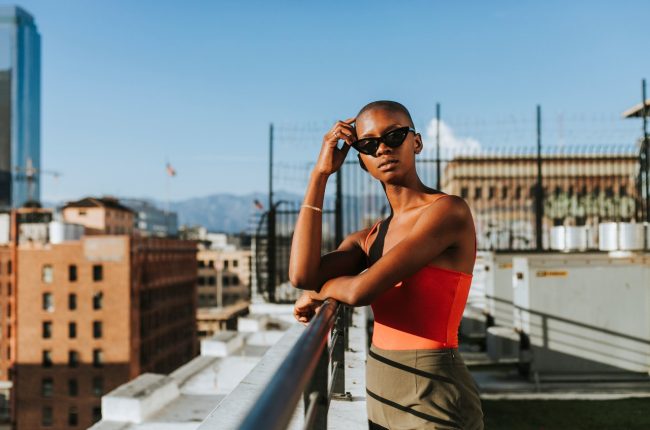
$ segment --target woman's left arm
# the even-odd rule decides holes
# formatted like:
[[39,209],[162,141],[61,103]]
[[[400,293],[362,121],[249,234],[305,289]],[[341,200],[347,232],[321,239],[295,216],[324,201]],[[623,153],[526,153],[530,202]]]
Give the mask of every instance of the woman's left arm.
[[468,228],[473,229],[471,213],[465,201],[459,197],[451,195],[441,198],[424,210],[407,236],[393,247],[365,272],[355,276],[343,276],[328,280],[318,292],[310,291],[309,295],[316,300],[324,300],[328,297],[353,306],[364,306],[369,304],[377,297],[400,281],[414,274],[447,249],[457,243],[463,231]]

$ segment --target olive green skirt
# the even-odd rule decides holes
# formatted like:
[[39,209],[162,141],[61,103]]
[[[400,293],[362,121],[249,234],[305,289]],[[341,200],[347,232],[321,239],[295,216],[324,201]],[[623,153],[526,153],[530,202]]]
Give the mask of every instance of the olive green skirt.
[[387,350],[371,345],[367,360],[366,373],[367,409],[370,429],[404,430],[409,429],[453,429],[474,430],[483,429],[483,416],[478,388],[457,349],[441,349]]

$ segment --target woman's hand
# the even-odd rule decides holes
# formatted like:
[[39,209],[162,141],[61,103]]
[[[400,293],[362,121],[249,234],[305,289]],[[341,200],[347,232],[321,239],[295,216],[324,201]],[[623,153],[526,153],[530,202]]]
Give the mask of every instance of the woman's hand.
[[[356,135],[356,131],[352,125],[356,118],[352,117],[344,121],[339,121],[327,132],[323,138],[323,142],[317,163],[314,170],[323,175],[329,175],[337,171],[341,166],[350,148],[351,144],[357,140]],[[337,148],[338,140],[344,140],[345,143],[341,149]]]
[[298,299],[295,304],[294,309],[294,316],[298,322],[306,326],[314,316],[316,314],[317,314],[323,302],[324,301],[313,299],[309,292],[305,291]]

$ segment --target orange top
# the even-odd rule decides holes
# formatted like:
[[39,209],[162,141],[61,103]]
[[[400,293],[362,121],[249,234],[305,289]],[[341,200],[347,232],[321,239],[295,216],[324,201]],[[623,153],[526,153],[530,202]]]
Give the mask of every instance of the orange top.
[[[458,348],[458,330],[471,285],[472,275],[463,272],[427,265],[411,276],[380,295],[371,305],[374,315],[374,329],[372,342],[377,347],[390,350]],[[381,221],[377,221],[365,239],[364,246],[368,255],[367,241]]]

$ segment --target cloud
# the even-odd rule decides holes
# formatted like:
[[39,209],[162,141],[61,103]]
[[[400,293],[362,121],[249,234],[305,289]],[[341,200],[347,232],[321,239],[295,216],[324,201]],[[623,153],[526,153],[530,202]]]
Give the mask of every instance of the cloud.
[[[456,155],[477,153],[482,148],[481,144],[478,140],[471,137],[460,137],[456,135],[450,126],[443,121],[440,121],[440,142],[441,156],[452,157]],[[423,138],[425,151],[435,154],[436,146],[437,123],[437,119],[433,118],[429,123],[426,128]]]

